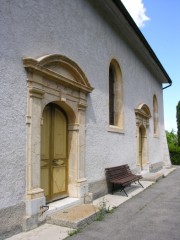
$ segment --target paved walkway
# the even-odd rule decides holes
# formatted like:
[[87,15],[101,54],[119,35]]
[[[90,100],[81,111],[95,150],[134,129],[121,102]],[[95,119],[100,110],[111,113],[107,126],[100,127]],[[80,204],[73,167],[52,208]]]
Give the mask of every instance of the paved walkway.
[[97,222],[97,221],[88,226],[79,233],[67,239],[74,240],[136,240],[180,240],[180,168],[178,168],[166,178],[160,180],[149,188],[132,198],[128,201],[119,206],[112,214],[107,214],[104,220]]
[[[103,221],[96,221],[89,225],[76,235],[75,235],[67,239],[90,240],[108,239],[115,240],[157,240],[180,240],[180,168],[176,168],[178,169],[172,173],[166,178],[161,179],[154,185],[152,181],[158,180],[160,172],[157,174],[151,174],[148,178],[149,181],[142,182],[146,189],[144,190],[136,185],[132,186],[128,191],[129,198],[118,192],[113,195],[108,195],[93,202],[93,204],[97,205],[103,201],[107,202],[107,207],[119,206],[112,214],[108,213]],[[21,233],[7,239],[12,240],[60,240],[68,238],[68,232],[72,232],[72,229],[49,224],[45,224],[40,227],[28,232]],[[162,172],[165,176],[173,170],[169,169]]]

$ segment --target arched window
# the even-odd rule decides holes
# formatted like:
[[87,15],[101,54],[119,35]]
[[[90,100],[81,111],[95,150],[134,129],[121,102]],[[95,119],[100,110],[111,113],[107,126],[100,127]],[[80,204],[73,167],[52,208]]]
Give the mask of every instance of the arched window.
[[116,60],[113,59],[110,64],[109,71],[109,124],[110,126],[114,126],[120,129],[123,129],[123,92],[122,79],[122,75],[120,67]]
[[156,135],[157,137],[158,133],[158,104],[156,95],[154,95],[153,98],[153,116],[154,130],[154,135]]

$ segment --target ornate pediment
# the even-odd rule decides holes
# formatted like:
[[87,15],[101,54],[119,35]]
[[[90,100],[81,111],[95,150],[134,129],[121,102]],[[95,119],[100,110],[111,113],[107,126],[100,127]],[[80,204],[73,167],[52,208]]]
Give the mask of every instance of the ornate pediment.
[[68,87],[77,89],[82,91],[83,92],[88,93],[92,91],[93,89],[82,70],[80,68],[75,62],[68,58],[62,55],[54,54],[56,55],[47,55],[37,59],[29,58],[24,58],[23,61],[24,67],[30,72],[34,72],[48,79],[49,80],[55,81],[63,85]]
[[151,115],[149,107],[145,104],[140,104],[135,110],[136,115],[139,115],[148,119],[152,116]]

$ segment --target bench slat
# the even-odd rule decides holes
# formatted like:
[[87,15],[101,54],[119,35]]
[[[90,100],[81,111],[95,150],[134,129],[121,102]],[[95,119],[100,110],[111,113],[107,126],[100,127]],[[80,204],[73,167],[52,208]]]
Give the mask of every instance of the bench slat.
[[124,189],[127,186],[134,182],[137,182],[143,187],[139,182],[139,180],[143,177],[140,175],[136,175],[132,173],[127,163],[124,165],[108,168],[105,169],[106,175],[107,180],[114,185],[115,184],[120,185],[121,189],[122,190],[127,194]]

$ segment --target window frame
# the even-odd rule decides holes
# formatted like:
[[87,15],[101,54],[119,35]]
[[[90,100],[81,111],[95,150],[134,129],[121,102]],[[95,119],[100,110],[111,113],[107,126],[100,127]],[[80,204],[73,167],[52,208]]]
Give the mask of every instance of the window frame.
[[109,66],[109,122],[108,131],[115,132],[124,133],[124,121],[123,102],[123,87],[122,74],[120,66],[118,62],[114,59],[112,59]]
[[159,135],[159,124],[158,109],[158,103],[156,95],[154,93],[153,98],[153,129],[154,137],[158,137]]

